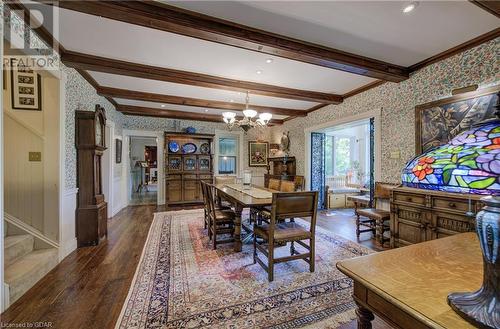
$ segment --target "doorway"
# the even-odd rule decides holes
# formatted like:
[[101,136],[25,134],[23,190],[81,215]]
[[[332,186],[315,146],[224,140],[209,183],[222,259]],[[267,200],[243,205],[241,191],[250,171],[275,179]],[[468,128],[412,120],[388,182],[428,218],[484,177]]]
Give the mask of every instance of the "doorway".
[[375,139],[374,118],[368,118],[320,128],[322,129],[311,132],[311,166],[311,189],[320,191],[319,209],[332,208],[348,208],[352,206],[348,196],[355,195],[365,195],[371,199],[373,198],[375,157],[374,143]]
[[140,205],[157,204],[158,190],[158,150],[156,138],[152,137],[138,137],[130,136],[130,149],[129,156],[131,184],[130,198],[129,205]]

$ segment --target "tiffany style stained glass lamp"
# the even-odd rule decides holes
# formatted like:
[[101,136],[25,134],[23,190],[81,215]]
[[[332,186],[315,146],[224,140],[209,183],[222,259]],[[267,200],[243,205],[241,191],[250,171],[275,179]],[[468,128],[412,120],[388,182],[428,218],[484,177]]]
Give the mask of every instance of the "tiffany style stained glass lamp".
[[408,163],[403,172],[402,177],[403,185],[411,187],[443,191],[491,195],[500,192],[500,119],[480,125],[458,135],[447,144],[442,145],[416,157]]
[[480,200],[486,205],[476,216],[476,230],[482,250],[484,271],[483,278],[483,284],[477,292],[469,292],[451,293],[448,297],[448,303],[458,314],[468,321],[481,328],[500,328],[500,96],[496,106],[496,114],[498,118],[482,122],[457,136],[448,143],[433,149],[412,159],[403,170],[402,177],[403,185],[418,188],[451,192],[479,194],[489,195]]

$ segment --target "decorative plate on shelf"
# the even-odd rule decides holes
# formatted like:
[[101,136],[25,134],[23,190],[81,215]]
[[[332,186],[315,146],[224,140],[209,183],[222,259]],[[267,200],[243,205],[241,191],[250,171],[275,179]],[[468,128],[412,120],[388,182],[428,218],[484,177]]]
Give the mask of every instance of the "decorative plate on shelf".
[[191,154],[196,152],[197,148],[197,146],[195,144],[191,143],[187,143],[182,146],[182,153],[187,154]]
[[173,153],[177,153],[179,150],[179,145],[178,143],[174,141],[170,141],[169,144],[169,151]]
[[204,143],[200,145],[200,152],[203,154],[209,154],[210,152],[210,147],[208,143]]

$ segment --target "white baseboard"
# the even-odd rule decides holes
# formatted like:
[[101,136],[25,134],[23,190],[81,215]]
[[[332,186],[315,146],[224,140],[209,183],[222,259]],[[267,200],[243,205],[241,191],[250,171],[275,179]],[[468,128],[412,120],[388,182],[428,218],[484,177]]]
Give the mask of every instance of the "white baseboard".
[[62,207],[62,217],[60,220],[59,261],[61,261],[68,255],[77,248],[76,229],[76,209],[77,203],[76,196],[78,192],[78,188],[74,188],[72,189],[68,189],[63,192],[63,199],[61,203]]
[[112,212],[112,216],[114,216],[120,211],[128,205],[124,203],[121,203],[123,204],[117,206],[116,208],[115,206]]
[[77,249],[77,241],[76,237],[73,239],[71,239],[65,242],[65,244],[60,246],[59,251],[59,262],[60,262],[67,256],[72,252]]

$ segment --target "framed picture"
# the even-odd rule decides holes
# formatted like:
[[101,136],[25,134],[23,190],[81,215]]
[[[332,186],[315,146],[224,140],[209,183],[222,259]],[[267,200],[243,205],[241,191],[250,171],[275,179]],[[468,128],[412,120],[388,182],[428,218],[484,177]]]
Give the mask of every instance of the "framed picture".
[[249,141],[249,157],[248,155],[249,163],[249,167],[254,167],[267,166],[268,157],[269,151],[269,143],[267,142],[253,141]]
[[120,139],[116,139],[116,162],[117,164],[121,163],[122,159],[122,140]]
[[500,86],[493,87],[457,95],[444,99],[420,105],[415,108],[415,133],[416,155],[421,154],[435,147],[446,143],[456,136],[460,133],[468,129],[473,125],[487,119],[494,118],[495,106],[500,90]]
[[23,66],[18,65],[17,67],[12,66],[11,73],[11,95],[12,109],[21,110],[30,110],[41,111],[41,76],[31,69]]

